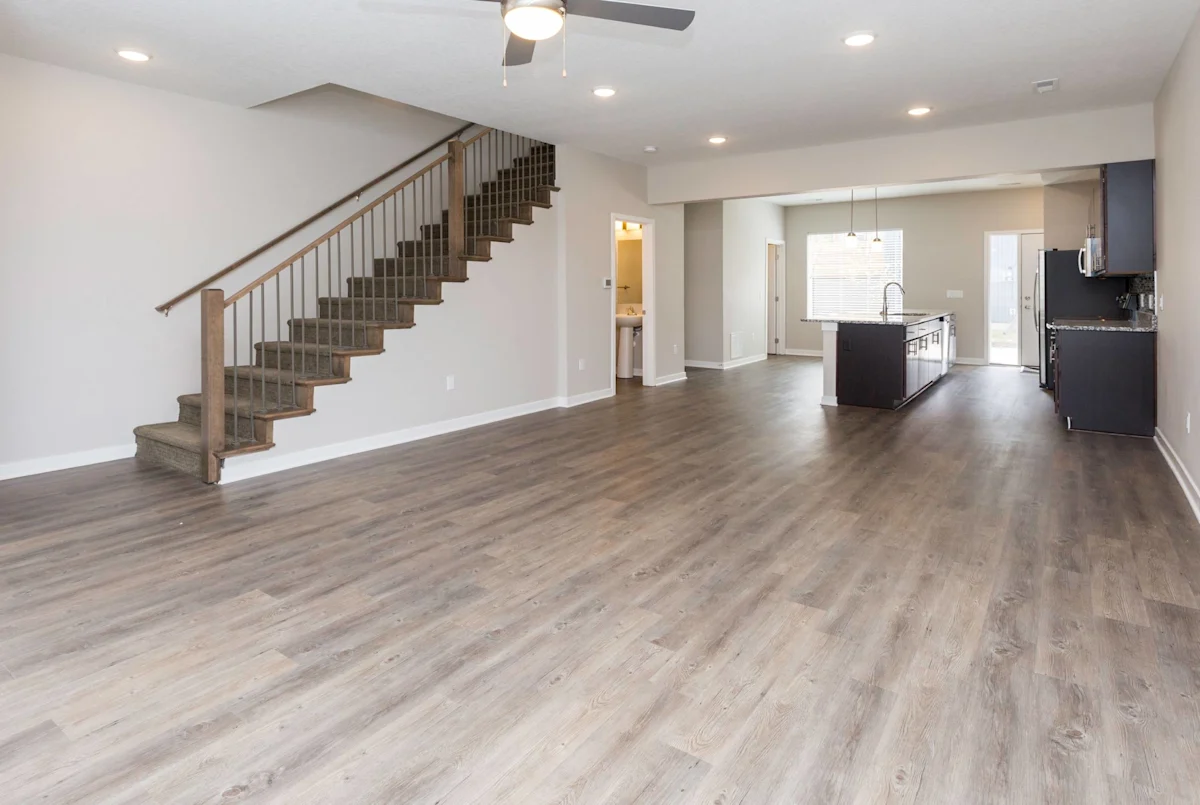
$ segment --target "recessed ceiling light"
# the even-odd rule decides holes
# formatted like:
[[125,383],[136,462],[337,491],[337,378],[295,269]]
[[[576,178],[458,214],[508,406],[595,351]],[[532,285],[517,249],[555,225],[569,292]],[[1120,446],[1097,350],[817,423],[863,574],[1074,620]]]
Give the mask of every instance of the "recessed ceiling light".
[[927,115],[932,111],[929,107],[920,106],[912,108],[907,113],[912,116],[919,117]]
[[617,93],[614,88],[606,86],[601,86],[593,89],[593,94],[598,97],[603,98],[608,98],[613,96]]
[[709,138],[708,143],[715,145],[719,145],[723,144],[728,140],[722,136],[715,136]]
[[117,51],[117,55],[126,60],[133,62],[146,62],[150,60],[151,56],[143,52],[129,49],[122,49]]
[[650,154],[657,153],[658,149],[656,146],[644,146],[644,152]]
[[1043,94],[1055,91],[1058,85],[1058,79],[1046,79],[1046,80],[1033,81],[1033,89],[1039,94]]
[[872,43],[876,38],[874,34],[869,32],[858,32],[848,36],[843,40],[846,45],[850,47],[863,47]]

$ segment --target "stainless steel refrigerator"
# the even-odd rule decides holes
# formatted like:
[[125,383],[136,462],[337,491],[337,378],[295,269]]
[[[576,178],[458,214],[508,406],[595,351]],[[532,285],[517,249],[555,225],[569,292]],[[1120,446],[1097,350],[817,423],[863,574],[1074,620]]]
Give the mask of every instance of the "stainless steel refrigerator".
[[1056,319],[1069,318],[1092,318],[1123,319],[1128,317],[1117,298],[1128,292],[1128,280],[1124,277],[1088,277],[1081,273],[1081,250],[1041,250],[1039,257],[1039,265],[1036,279],[1035,310],[1034,320],[1039,340],[1040,386],[1051,390],[1054,386],[1054,368],[1052,362],[1052,333],[1047,326]]

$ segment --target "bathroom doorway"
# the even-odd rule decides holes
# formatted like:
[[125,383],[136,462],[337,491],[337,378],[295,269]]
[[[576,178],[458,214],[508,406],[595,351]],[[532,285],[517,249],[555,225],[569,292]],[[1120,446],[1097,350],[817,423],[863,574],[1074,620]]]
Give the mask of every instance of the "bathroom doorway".
[[613,246],[612,250],[613,302],[612,372],[614,392],[619,390],[622,384],[638,384],[651,386],[656,385],[653,304],[653,220],[632,216],[614,214],[612,218]]

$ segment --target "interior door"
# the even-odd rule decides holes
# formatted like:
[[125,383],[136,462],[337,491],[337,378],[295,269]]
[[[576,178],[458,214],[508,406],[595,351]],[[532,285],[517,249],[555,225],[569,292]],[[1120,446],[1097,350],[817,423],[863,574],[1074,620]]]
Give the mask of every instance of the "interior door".
[[1020,363],[1024,366],[1035,368],[1039,366],[1039,344],[1040,334],[1037,329],[1035,314],[1036,279],[1039,262],[1039,251],[1044,247],[1044,233],[1028,233],[1021,236],[1020,260],[1020,283],[1021,321],[1019,342],[1020,346]]
[[767,354],[775,355],[780,353],[782,345],[780,341],[778,330],[778,302],[779,294],[777,265],[778,259],[778,247],[774,244],[767,244],[767,264],[766,268],[767,278],[767,326],[766,330],[767,348]]

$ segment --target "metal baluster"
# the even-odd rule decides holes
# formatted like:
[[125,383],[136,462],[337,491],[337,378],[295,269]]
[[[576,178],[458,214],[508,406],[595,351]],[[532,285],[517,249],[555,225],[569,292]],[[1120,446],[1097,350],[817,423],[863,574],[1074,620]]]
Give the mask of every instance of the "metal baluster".
[[[397,197],[394,193],[391,198],[392,202],[393,236],[392,242],[396,244],[393,248],[393,252],[398,256],[399,250],[398,202]],[[394,300],[397,319],[399,319],[399,299],[398,286],[389,286],[385,279],[384,290],[384,298],[387,298],[389,290],[397,289]],[[386,264],[387,251],[385,247],[385,266]],[[386,221],[385,223],[385,242],[386,240]],[[396,260],[397,266],[400,262]]]
[[[370,249],[371,257],[371,276],[375,277],[375,246],[377,237],[376,228],[376,216],[375,212],[376,208],[372,207],[370,212],[371,228],[371,245]],[[376,312],[374,300],[369,305],[367,304],[366,289],[367,281],[364,281],[363,286],[364,339],[364,347],[365,345],[366,321],[375,318]],[[368,317],[368,306],[372,315]]]
[[267,347],[265,341],[265,331],[266,313],[265,302],[266,298],[265,283],[260,289],[260,339],[259,343],[262,344],[259,355],[260,369],[261,401],[264,413],[267,409],[266,396],[266,376],[264,371],[265,367],[265,355]]
[[[360,298],[363,302],[360,306],[362,314],[362,323],[363,343],[365,343],[366,321],[365,289],[367,277],[366,215],[359,215],[360,229],[360,264],[362,271],[360,282]],[[360,342],[358,336],[355,334],[353,347],[358,347]],[[356,308],[354,321],[356,326],[359,320],[359,312]]]
[[233,410],[234,422],[233,426],[234,446],[238,446],[240,442],[240,436],[238,416],[239,413],[238,408],[240,401],[238,397],[237,357],[238,353],[238,331],[237,302],[235,301],[232,306],[233,329],[233,356],[234,360],[233,393]]
[[[290,300],[289,301],[289,342],[291,350],[291,363],[294,380],[296,371],[295,334],[293,329],[295,320],[295,288],[294,277],[295,269],[294,264],[289,267]],[[305,264],[305,256],[302,254],[301,261],[302,285],[303,283],[303,272]],[[293,390],[293,399],[295,399],[294,388]]]
[[281,337],[281,303],[279,274],[275,274],[275,278],[277,309],[276,331],[277,361],[276,369],[277,385],[277,399],[275,405],[276,410],[281,407],[282,397],[281,347],[282,342]]
[[[332,269],[332,237],[327,242],[327,291],[332,298],[333,296]],[[329,359],[332,364],[332,327],[327,327],[327,335],[329,351]],[[320,329],[318,324],[317,332],[318,344],[319,346],[319,333]],[[340,297],[343,289],[338,287],[338,296]],[[341,306],[339,301],[339,316]],[[318,285],[319,283],[319,274],[318,276]]]

